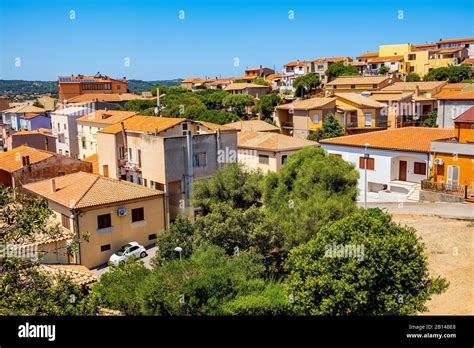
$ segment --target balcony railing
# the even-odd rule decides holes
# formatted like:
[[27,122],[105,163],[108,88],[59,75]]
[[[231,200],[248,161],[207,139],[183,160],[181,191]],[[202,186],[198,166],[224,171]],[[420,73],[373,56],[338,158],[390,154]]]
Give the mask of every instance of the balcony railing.
[[448,184],[441,182],[434,182],[427,180],[423,180],[421,183],[422,190],[424,190],[443,193],[450,194],[462,197],[467,198],[472,195],[474,195],[474,185],[458,185]]
[[293,128],[294,126],[293,122],[291,121],[281,121],[281,127],[286,128]]

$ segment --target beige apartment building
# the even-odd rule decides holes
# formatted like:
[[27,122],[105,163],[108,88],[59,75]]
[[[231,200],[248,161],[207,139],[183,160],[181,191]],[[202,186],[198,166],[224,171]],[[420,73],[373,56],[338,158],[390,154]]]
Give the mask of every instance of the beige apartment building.
[[[165,217],[163,192],[147,188],[143,186],[90,173],[78,172],[71,174],[29,184],[23,187],[25,192],[45,198],[55,215],[55,221],[61,225],[65,233],[80,239],[80,244],[77,253],[71,254],[63,253],[56,253],[59,257],[55,259],[51,257],[47,258],[47,262],[79,264],[89,268],[94,268],[107,262],[112,254],[119,250],[121,246],[133,241],[145,246],[153,244],[158,235],[165,230]],[[58,247],[64,248],[68,243],[63,241]],[[48,253],[54,255],[55,251],[50,248]],[[89,237],[84,240],[85,233]]]
[[178,214],[185,214],[192,215],[195,210],[191,207],[192,187],[193,179],[209,177],[225,163],[237,161],[237,130],[229,127],[206,122],[193,121],[182,118],[173,118],[146,116],[134,116],[121,122],[105,128],[97,133],[98,145],[99,174],[106,176],[126,180],[153,189],[158,189],[165,192],[165,202],[168,219],[173,219]]
[[344,77],[339,77],[330,82],[326,84],[325,89],[327,95],[332,95],[335,93],[341,93],[354,92],[358,93],[366,91],[378,91],[388,86],[393,83],[401,81],[397,77],[381,76],[342,76]]
[[326,115],[330,113],[334,113],[336,109],[336,98],[331,97],[329,98],[312,98],[304,100],[297,100],[291,103],[280,105],[276,107],[275,120],[277,124],[281,129],[283,134],[306,139],[310,132],[321,128]]
[[110,125],[124,120],[137,114],[136,112],[128,111],[106,110],[98,110],[86,115],[85,115],[77,119],[79,159],[85,159],[97,153],[97,132]]
[[316,142],[297,138],[281,134],[269,132],[260,132],[247,131],[238,133],[238,153],[239,161],[249,169],[254,170],[260,170],[264,173],[271,172],[278,172],[290,155],[306,147],[315,147],[320,145]]

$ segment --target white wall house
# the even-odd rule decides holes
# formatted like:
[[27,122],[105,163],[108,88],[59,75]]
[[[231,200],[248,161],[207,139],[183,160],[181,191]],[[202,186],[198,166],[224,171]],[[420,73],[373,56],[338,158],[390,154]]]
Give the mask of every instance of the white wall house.
[[73,106],[75,107],[67,107],[62,109],[58,109],[51,113],[51,122],[53,134],[56,138],[56,149],[57,153],[76,158],[78,158],[79,154],[77,123],[77,118],[91,113],[95,110],[86,107]]
[[366,143],[369,156],[367,164],[367,193],[378,193],[378,198],[383,196],[385,200],[408,200],[414,192],[419,189],[419,185],[423,180],[428,179],[432,160],[430,149],[430,145],[433,140],[449,138],[454,134],[453,130],[448,129],[413,127],[406,127],[372,132],[329,139],[320,140],[320,146],[331,154],[339,156],[344,160],[353,164],[359,175],[358,187],[360,195],[359,200],[365,193],[365,161],[364,157]]

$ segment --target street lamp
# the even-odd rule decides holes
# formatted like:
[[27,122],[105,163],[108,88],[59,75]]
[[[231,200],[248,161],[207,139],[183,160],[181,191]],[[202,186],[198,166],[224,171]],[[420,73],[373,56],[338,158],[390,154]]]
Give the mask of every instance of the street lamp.
[[181,261],[182,259],[182,253],[183,249],[181,247],[177,247],[173,250],[179,253],[180,259]]
[[369,153],[368,152],[369,143],[366,143],[365,145],[364,156],[365,166],[364,164],[365,172],[364,194],[364,208],[367,209],[367,192],[368,188],[367,175],[367,168],[368,160],[370,157]]

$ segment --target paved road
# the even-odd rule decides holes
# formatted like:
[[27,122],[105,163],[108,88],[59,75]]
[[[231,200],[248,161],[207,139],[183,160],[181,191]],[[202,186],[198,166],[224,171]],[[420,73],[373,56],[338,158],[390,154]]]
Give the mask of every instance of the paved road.
[[[156,253],[156,247],[157,246],[153,245],[152,246],[147,248],[147,252],[148,256],[140,260],[144,261],[144,263],[147,268],[151,269],[151,265],[150,262]],[[105,264],[103,265],[91,270],[98,277],[109,270],[109,266]]]
[[[434,216],[438,216],[447,218],[468,219],[474,219],[474,204],[468,203],[444,203],[414,202],[404,202],[400,203],[396,202],[388,202],[382,203],[368,202],[367,207],[374,207],[385,208],[388,212],[396,214],[409,214]],[[363,206],[363,203],[359,203],[359,206]]]

